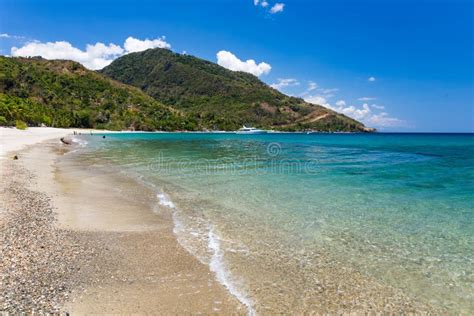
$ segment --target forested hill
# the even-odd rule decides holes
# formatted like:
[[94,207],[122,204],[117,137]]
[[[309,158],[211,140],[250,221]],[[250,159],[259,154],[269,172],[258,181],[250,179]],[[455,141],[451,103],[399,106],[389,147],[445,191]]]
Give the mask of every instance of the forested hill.
[[201,130],[205,129],[236,130],[244,124],[262,128],[292,131],[310,129],[325,131],[367,131],[363,124],[321,106],[308,103],[301,99],[287,96],[270,87],[252,75],[228,70],[218,65],[192,56],[176,54],[165,49],[153,49],[142,52],[129,54],[118,59],[100,72],[90,71],[77,62],[62,60],[47,60],[40,58],[14,58],[0,56],[0,125],[14,125],[16,121],[25,121],[29,126],[77,127],[121,130],[165,130]]
[[78,127],[120,130],[179,130],[184,129],[193,130],[198,128],[194,120],[177,110],[162,104],[135,87],[124,85],[96,72],[88,70],[78,63],[73,61],[55,60],[51,61],[39,58],[13,58],[0,56],[0,125],[14,125],[16,121],[22,121],[31,126],[43,125],[58,127]]
[[251,74],[229,70],[211,62],[188,55],[178,54],[166,49],[155,48],[141,52],[128,54],[117,59],[99,72],[113,79],[139,88],[157,100],[182,111],[196,119],[201,127],[213,129],[235,130],[245,124],[259,127],[286,130],[297,130],[312,129],[324,131],[367,131],[363,124],[344,115],[340,114],[321,106],[308,103],[301,99],[285,95],[267,85]]

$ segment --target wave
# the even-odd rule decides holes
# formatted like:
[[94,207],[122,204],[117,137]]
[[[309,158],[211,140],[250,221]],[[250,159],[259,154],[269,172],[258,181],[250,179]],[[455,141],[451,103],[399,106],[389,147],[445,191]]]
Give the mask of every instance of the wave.
[[77,144],[81,147],[86,147],[88,143],[85,139],[77,137],[73,137],[72,139],[72,143],[73,142]]
[[[208,222],[206,226],[207,236],[203,232],[199,232],[188,228],[184,221],[179,218],[178,210],[176,206],[166,194],[162,192],[157,194],[158,202],[161,206],[167,207],[173,211],[173,218],[174,226],[173,231],[180,245],[204,264],[208,265],[210,269],[216,276],[217,281],[223,285],[239,302],[246,306],[249,315],[254,316],[255,312],[252,301],[247,294],[237,287],[237,285],[233,282],[231,274],[225,263],[224,256],[224,252],[221,246],[221,238],[216,234],[214,226]],[[198,238],[207,239],[207,252],[211,255],[207,258],[200,254],[191,244],[186,238],[191,238],[195,239]]]
[[220,241],[219,237],[215,234],[213,225],[211,227],[208,236],[208,247],[212,252],[212,256],[209,265],[211,271],[215,273],[218,281],[227,288],[230,293],[235,297],[243,304],[247,307],[248,313],[249,316],[255,315],[255,312],[253,308],[253,303],[250,298],[233,284],[229,270],[225,266],[223,256],[224,255],[222,249],[220,245]]
[[72,149],[65,153],[67,155],[69,155],[77,152],[81,149],[86,147],[88,144],[88,143],[85,139],[77,137],[72,137],[71,140],[77,147],[76,146],[72,147],[76,149]]

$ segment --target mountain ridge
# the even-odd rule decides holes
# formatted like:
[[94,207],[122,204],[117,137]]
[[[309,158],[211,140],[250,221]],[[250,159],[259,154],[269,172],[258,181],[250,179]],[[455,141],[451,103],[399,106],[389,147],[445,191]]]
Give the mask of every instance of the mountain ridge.
[[139,88],[157,100],[182,111],[194,117],[202,128],[228,130],[234,130],[245,124],[249,124],[257,127],[291,131],[298,131],[311,129],[321,131],[341,131],[362,132],[371,130],[358,121],[319,105],[309,103],[300,98],[288,96],[269,86],[251,74],[239,71],[232,71],[214,63],[194,56],[175,53],[167,49],[155,48],[139,52],[127,54],[115,60],[99,72],[115,80]]
[[262,128],[286,131],[300,131],[304,130],[362,132],[371,131],[361,123],[319,105],[310,104],[299,98],[284,95],[249,73],[231,71],[211,62],[187,55],[180,55],[164,49],[152,49],[142,52],[125,55],[100,71],[89,70],[77,62],[66,60],[47,60],[40,57],[25,58],[0,56],[0,125],[15,125],[15,121],[23,121],[32,126],[79,127],[118,130],[170,131],[181,130],[235,130],[246,124]]

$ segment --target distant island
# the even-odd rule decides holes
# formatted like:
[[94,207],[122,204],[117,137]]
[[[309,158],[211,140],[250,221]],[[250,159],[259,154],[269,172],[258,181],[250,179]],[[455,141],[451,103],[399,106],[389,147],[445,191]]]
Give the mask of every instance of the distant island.
[[300,98],[287,96],[272,88],[251,74],[228,70],[214,63],[188,55],[175,54],[171,50],[156,48],[137,53],[131,53],[115,60],[112,64],[97,72],[88,70],[79,63],[66,60],[47,60],[39,57],[29,58],[0,57],[0,125],[14,125],[20,122],[32,126],[72,127],[117,130],[170,131],[237,130],[244,124],[260,128],[284,131],[300,131],[309,130],[329,132],[371,132],[375,130],[353,119],[319,105],[309,103]]

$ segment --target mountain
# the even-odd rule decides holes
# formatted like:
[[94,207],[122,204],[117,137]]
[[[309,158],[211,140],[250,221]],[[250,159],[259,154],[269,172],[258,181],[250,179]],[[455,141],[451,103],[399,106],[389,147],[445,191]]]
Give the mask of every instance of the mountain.
[[88,70],[78,63],[73,61],[55,60],[51,61],[40,58],[13,58],[0,56],[0,125],[14,125],[16,121],[25,121],[28,125],[37,126],[43,124],[56,127],[70,127],[101,128],[117,130],[127,129],[148,130],[171,130],[184,129],[193,130],[198,128],[196,121],[180,111],[164,105],[138,89],[115,81],[96,72]]
[[141,52],[128,54],[117,59],[99,72],[113,79],[139,88],[157,100],[180,110],[196,119],[201,128],[229,130],[235,130],[245,124],[257,127],[270,128],[281,130],[293,130],[314,129],[322,131],[369,131],[362,123],[324,107],[306,102],[303,99],[287,96],[272,88],[251,74],[229,70],[211,62],[188,55],[176,54],[169,50],[157,48]]
[[193,130],[210,129],[235,130],[246,124],[258,127],[292,131],[296,130],[313,129],[324,131],[367,131],[363,124],[319,105],[310,104],[299,98],[287,96],[270,87],[249,73],[230,71],[216,64],[192,56],[176,54],[166,49],[152,49],[143,52],[128,54],[118,59],[100,72],[90,71],[77,62],[62,60],[46,60],[39,57],[31,58],[14,58],[0,56],[0,125],[14,125],[16,121],[23,121],[32,126],[44,125],[58,127],[76,127],[121,130]]

